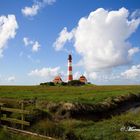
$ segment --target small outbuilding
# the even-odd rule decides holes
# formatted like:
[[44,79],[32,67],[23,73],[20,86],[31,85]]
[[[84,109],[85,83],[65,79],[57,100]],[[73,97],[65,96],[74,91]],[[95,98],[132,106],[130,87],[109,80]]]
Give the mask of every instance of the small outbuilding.
[[53,81],[55,84],[62,83],[63,82],[60,76],[56,76]]
[[87,83],[87,81],[86,77],[82,75],[81,77],[80,75],[79,81],[83,83]]

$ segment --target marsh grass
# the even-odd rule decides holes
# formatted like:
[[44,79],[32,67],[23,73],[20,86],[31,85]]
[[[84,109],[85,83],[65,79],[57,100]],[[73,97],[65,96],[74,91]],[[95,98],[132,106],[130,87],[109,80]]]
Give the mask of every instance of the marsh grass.
[[90,103],[97,103],[102,101],[109,97],[113,97],[124,94],[132,93],[136,93],[140,92],[140,86],[135,86],[137,85],[131,86],[97,86],[92,85],[88,86],[82,86],[78,87],[68,86],[55,86],[51,87],[47,86],[48,87],[42,86],[0,86],[0,98],[4,98],[21,99],[31,99],[36,98],[39,100],[43,100],[55,102],[60,102],[62,101],[67,102],[71,102]]
[[[97,122],[85,120],[85,121],[81,120],[71,119],[64,119],[57,123],[49,119],[43,119],[38,121],[33,125],[31,126],[30,130],[41,133],[42,134],[51,136],[56,137],[59,139],[68,139],[72,138],[74,140],[134,140],[139,139],[139,134],[132,132],[121,132],[120,129],[122,126],[129,122],[140,125],[140,113],[135,114],[131,113],[126,113],[119,116],[114,116],[110,119],[104,120]],[[0,99],[13,99],[17,100],[37,98],[39,102],[57,102],[55,103],[62,102],[69,102],[78,103],[95,104],[100,102],[105,101],[104,104],[106,104],[117,96],[121,95],[125,95],[129,93],[140,93],[140,86],[95,86],[90,85],[86,86],[75,87],[59,86],[48,87],[42,86],[0,86]],[[28,140],[27,137],[16,135],[12,135],[4,131],[0,130],[0,140]],[[37,140],[34,138],[29,138],[31,140]]]

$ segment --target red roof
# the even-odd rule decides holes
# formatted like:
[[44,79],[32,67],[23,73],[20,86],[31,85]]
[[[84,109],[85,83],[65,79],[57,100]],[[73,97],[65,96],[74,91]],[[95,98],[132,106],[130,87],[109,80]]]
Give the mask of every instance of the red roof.
[[55,83],[61,83],[62,81],[61,77],[60,76],[56,76],[53,81]]
[[86,77],[82,75],[81,77],[80,75],[79,81],[82,82],[86,83],[87,81]]

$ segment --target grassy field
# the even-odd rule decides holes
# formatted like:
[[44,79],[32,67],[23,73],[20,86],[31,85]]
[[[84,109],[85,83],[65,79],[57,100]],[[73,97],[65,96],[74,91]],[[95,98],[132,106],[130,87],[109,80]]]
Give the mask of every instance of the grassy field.
[[[127,123],[131,123],[136,124],[140,126],[140,112],[134,113],[127,112],[123,114],[118,116],[113,116],[109,119],[105,119],[101,121],[97,122],[90,120],[66,119],[58,121],[60,122],[56,121],[50,120],[46,118],[38,120],[37,122],[32,125],[29,129],[31,131],[38,132],[44,135],[47,135],[58,138],[56,136],[60,135],[59,139],[65,140],[67,135],[68,136],[67,140],[139,140],[139,138],[140,134],[135,132],[121,132],[120,129],[122,127]],[[52,87],[38,86],[0,86],[0,98],[20,99],[31,99],[36,98],[39,100],[54,102],[58,103],[59,102],[69,102],[76,103],[74,102],[82,103],[86,103],[95,104],[103,101],[108,98],[113,98],[120,95],[125,95],[131,93],[140,93],[140,86],[100,86],[86,85],[88,86],[74,87],[56,86]],[[7,139],[12,140],[27,139],[21,136],[14,136],[10,135],[6,132],[1,131],[0,135],[0,139]],[[28,138],[31,140],[35,140],[33,137],[32,139]],[[47,113],[49,113],[53,116],[54,115],[49,112]]]
[[[20,135],[16,134],[12,134],[10,133],[6,130],[0,129],[0,140],[44,140],[41,138],[30,136]],[[47,139],[46,138],[46,140],[47,140]],[[49,140],[49,139],[48,138],[48,140]]]
[[68,102],[72,102],[91,103],[95,103],[100,102],[109,97],[113,97],[124,94],[133,93],[139,93],[140,91],[140,86],[97,86],[87,85],[89,86],[73,87],[69,87],[57,86],[51,87],[33,86],[0,86],[0,97],[3,98],[25,99],[31,99],[36,97],[36,98],[40,100],[44,100],[56,102],[64,101]]

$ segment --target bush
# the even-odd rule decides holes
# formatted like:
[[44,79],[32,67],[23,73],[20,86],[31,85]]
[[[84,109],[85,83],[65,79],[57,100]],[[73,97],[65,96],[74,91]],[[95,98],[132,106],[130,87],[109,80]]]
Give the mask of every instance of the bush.
[[82,82],[81,82],[78,80],[71,80],[73,81],[69,81],[68,84],[68,85],[73,86],[81,86],[86,84]]
[[56,85],[52,82],[47,82],[43,83],[40,83],[41,86],[54,86]]
[[79,139],[75,134],[73,130],[68,130],[67,133],[66,131],[63,139],[66,140],[78,140]]
[[61,84],[62,86],[66,86],[68,84],[66,82],[62,82]]
[[34,109],[32,113],[28,115],[27,114],[25,119],[31,123],[31,124],[35,124],[34,123],[45,118],[47,118],[51,120],[52,118],[51,114],[49,112],[38,109]]
[[47,85],[51,86],[55,86],[56,85],[52,82],[48,82]]
[[48,120],[46,119],[47,120],[42,120],[40,121],[31,128],[31,129],[33,132],[37,132],[39,134],[48,136],[58,138],[62,138],[65,131],[65,130],[61,125],[56,123],[53,121]]

